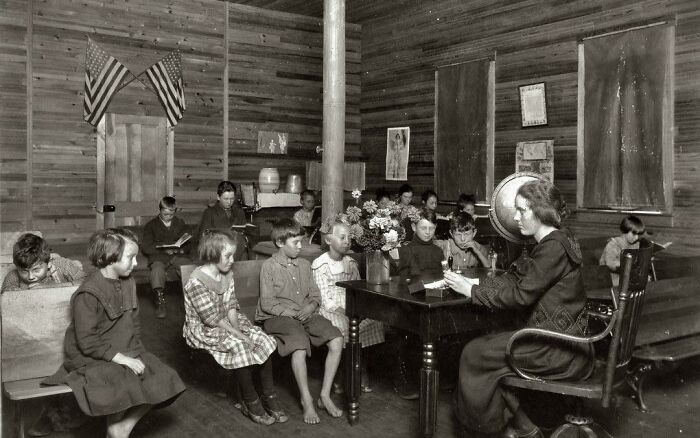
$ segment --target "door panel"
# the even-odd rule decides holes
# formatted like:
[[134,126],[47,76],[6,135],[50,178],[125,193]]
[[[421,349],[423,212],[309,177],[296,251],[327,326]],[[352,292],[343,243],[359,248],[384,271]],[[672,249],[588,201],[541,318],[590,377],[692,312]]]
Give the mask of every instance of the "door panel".
[[[157,214],[158,204],[161,197],[171,193],[173,176],[172,167],[172,133],[168,132],[166,119],[162,117],[136,116],[107,113],[98,128],[97,156],[98,162],[97,229],[128,225],[141,225]],[[115,207],[113,212],[103,210],[105,205]]]

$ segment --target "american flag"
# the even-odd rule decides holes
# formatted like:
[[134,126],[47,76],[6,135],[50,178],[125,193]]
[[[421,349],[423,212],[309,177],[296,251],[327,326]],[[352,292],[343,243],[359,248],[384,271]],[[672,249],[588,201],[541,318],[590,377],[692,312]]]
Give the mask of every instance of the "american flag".
[[123,65],[107,53],[89,38],[88,39],[86,62],[84,104],[84,119],[93,126],[97,126],[108,106],[112,98],[119,88],[124,78],[129,72]]
[[156,92],[161,103],[165,110],[171,126],[175,126],[182,117],[186,108],[182,76],[182,71],[181,56],[179,51],[173,51],[145,71]]

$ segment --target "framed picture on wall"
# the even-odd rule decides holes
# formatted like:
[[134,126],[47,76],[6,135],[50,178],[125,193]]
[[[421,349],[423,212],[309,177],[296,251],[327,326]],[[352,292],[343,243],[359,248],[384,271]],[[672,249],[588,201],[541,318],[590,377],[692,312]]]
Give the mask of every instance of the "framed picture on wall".
[[553,140],[542,140],[538,141],[534,141],[518,142],[516,147],[515,160],[515,172],[533,172],[541,174],[551,182],[553,182],[554,168]]
[[277,154],[287,154],[288,138],[288,133],[269,131],[258,131],[258,142],[257,151],[258,153]]
[[521,114],[521,121],[522,127],[529,127],[534,126],[547,125],[546,92],[545,82],[520,86],[519,91]]
[[407,180],[407,170],[409,154],[410,131],[410,127],[387,128],[387,142],[386,165],[385,176],[386,180],[404,181]]

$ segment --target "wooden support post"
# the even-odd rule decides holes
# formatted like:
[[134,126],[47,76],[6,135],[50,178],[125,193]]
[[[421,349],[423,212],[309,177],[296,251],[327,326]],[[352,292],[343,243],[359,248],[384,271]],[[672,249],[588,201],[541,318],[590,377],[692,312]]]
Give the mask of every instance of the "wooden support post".
[[322,212],[322,217],[324,221],[342,210],[343,206],[344,151],[345,141],[345,0],[324,0],[324,35],[323,58],[323,135]]

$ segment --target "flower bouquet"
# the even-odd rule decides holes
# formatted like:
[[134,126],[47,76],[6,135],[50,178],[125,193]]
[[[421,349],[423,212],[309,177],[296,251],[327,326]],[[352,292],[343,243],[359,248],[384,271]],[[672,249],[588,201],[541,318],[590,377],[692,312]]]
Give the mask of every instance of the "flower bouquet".
[[[400,247],[405,238],[405,231],[400,221],[402,210],[401,206],[392,201],[382,202],[379,206],[374,200],[364,201],[361,206],[357,205],[348,206],[345,212],[338,215],[335,219],[348,224],[352,241],[356,250],[365,251],[367,266],[367,281],[376,284],[388,282],[389,278],[389,261],[388,252]],[[325,232],[329,231],[329,224],[327,224]]]

